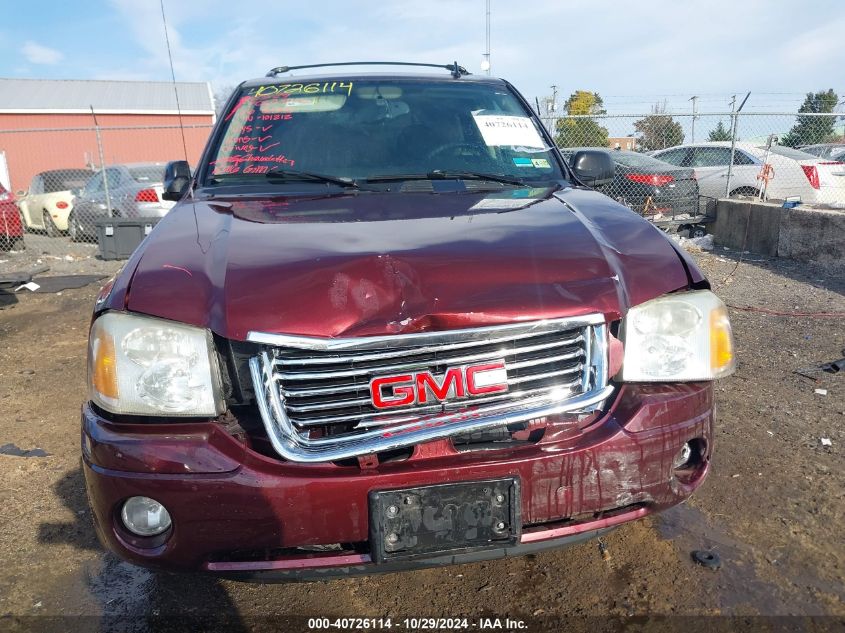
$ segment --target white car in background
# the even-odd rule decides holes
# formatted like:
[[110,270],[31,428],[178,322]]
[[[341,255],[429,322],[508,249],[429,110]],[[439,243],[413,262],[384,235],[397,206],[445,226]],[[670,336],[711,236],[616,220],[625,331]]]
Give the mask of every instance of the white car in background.
[[[782,200],[788,197],[799,196],[803,203],[845,203],[845,163],[820,158],[804,152],[787,147],[773,144],[767,154],[766,147],[751,143],[737,142],[735,147],[730,189],[730,196],[744,195],[757,196],[764,190],[766,199]],[[700,195],[719,199],[725,196],[731,149],[729,142],[710,142],[678,146],[654,152],[653,156],[671,164],[694,169],[699,186]]]
[[44,171],[34,176],[27,191],[19,191],[17,195],[19,207],[23,221],[27,229],[43,231],[51,238],[61,232],[68,231],[68,219],[73,207],[73,191],[81,188],[94,173],[91,169],[74,168]]

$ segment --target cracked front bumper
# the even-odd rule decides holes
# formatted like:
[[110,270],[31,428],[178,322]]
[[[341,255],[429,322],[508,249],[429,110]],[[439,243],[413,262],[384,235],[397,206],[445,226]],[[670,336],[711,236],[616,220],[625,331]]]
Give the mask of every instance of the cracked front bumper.
[[[332,576],[387,571],[509,556],[585,540],[616,526],[682,502],[700,485],[708,470],[712,448],[713,392],[710,382],[675,385],[623,385],[609,410],[582,428],[564,424],[567,432],[549,433],[540,442],[494,451],[440,452],[419,445],[411,459],[387,463],[368,470],[332,464],[294,464],[262,455],[227,433],[215,422],[124,424],[111,423],[86,404],[81,415],[84,475],[98,533],[104,545],[132,563],[164,569],[206,571],[240,578],[266,580]],[[374,490],[501,478],[520,478],[522,533],[516,546],[457,556],[440,556],[389,565],[373,563],[369,555],[368,493]],[[168,508],[174,525],[163,537],[152,540],[130,536],[118,520],[123,501],[135,495],[152,497]],[[700,462],[683,473],[676,472],[673,461],[683,445],[694,439],[700,448]]]

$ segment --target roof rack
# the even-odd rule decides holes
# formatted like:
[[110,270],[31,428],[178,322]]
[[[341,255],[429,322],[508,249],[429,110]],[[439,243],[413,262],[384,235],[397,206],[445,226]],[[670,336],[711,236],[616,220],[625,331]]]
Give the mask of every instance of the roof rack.
[[348,66],[371,65],[389,65],[410,66],[440,68],[450,71],[453,77],[457,79],[462,76],[471,74],[463,67],[459,65],[456,60],[453,64],[442,65],[425,63],[407,62],[371,61],[365,61],[363,62],[352,62],[328,63],[294,66],[282,66],[271,69],[266,75],[268,77],[274,77],[279,74],[285,73],[293,70],[331,66]]

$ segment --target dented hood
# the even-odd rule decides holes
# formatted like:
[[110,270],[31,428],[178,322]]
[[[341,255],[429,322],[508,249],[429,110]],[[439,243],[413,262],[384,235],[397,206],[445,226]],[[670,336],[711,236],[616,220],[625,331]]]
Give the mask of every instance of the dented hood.
[[209,328],[221,336],[244,341],[250,331],[331,337],[371,335],[457,328],[601,312],[612,320],[624,315],[629,306],[688,285],[687,272],[667,238],[656,228],[608,198],[591,191],[567,188],[562,190],[515,190],[497,194],[447,193],[392,194],[365,193],[317,198],[273,198],[235,197],[181,202],[159,225],[136,252],[114,289],[109,305]]

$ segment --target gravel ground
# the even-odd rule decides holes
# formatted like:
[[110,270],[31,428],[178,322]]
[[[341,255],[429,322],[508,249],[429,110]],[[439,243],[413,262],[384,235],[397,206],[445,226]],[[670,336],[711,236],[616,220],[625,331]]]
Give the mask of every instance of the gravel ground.
[[[228,632],[251,629],[307,630],[307,622],[287,619],[296,616],[392,616],[394,624],[407,616],[467,616],[477,625],[482,617],[523,619],[527,630],[642,630],[646,623],[637,616],[698,616],[648,622],[653,630],[842,630],[845,625],[845,547],[843,543],[845,416],[845,374],[819,374],[818,383],[795,374],[794,370],[842,357],[845,339],[842,319],[784,316],[734,309],[732,313],[740,362],[736,375],[718,384],[719,420],[713,469],[708,481],[688,503],[656,517],[621,527],[606,538],[610,559],[601,557],[596,542],[521,558],[400,574],[304,584],[251,585],[194,576],[155,574],[124,563],[101,551],[92,530],[79,467],[78,406],[85,396],[85,341],[96,285],[55,295],[22,293],[0,296],[0,400],[4,412],[0,443],[49,452],[47,457],[0,456],[0,526],[0,631],[52,627],[56,630],[135,630],[204,628],[184,617],[220,617]],[[802,265],[748,255],[738,264],[737,253],[721,250],[695,254],[719,294],[734,308],[757,307],[786,312],[845,312],[845,281],[839,276]],[[78,245],[79,261],[56,260],[51,274],[113,272],[118,264],[95,260],[88,245]],[[690,550],[711,548],[721,555],[724,567],[715,572],[692,564]],[[0,258],[26,263],[52,255],[48,253],[0,254]],[[785,616],[826,616],[810,622]]]
[[51,275],[82,274],[112,274],[122,265],[123,261],[105,261],[96,258],[98,248],[96,243],[85,242],[73,243],[66,237],[55,237],[51,238],[35,233],[26,233],[24,237],[25,248],[11,251],[0,251],[0,273],[15,271],[26,271],[48,266],[50,270],[42,274]]

